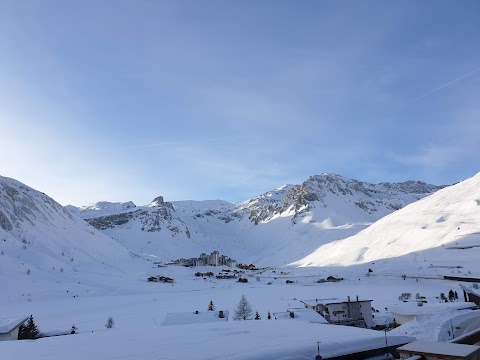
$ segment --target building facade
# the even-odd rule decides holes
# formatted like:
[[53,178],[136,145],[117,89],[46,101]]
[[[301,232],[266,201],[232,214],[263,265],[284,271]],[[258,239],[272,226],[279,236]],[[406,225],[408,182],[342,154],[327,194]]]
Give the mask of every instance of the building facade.
[[371,300],[361,300],[357,299],[353,301],[348,297],[347,301],[331,302],[319,302],[317,299],[315,304],[308,304],[304,302],[306,308],[310,308],[321,314],[328,322],[343,325],[351,325],[361,327],[371,328],[374,326],[373,321],[373,316],[371,304]]

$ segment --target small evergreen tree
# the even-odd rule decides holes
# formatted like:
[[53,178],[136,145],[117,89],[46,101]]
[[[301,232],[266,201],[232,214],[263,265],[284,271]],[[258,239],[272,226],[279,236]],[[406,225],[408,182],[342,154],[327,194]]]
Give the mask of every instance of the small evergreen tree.
[[256,313],[256,314],[254,319],[257,320],[261,320],[261,318],[257,310]]
[[109,329],[114,327],[115,322],[114,321],[112,316],[110,316],[109,318],[108,316],[107,323],[106,322],[105,327]]
[[459,299],[457,291],[454,292],[455,298],[457,301]]
[[31,274],[31,270],[29,268],[26,273],[28,274],[26,275],[30,275]]
[[234,319],[237,320],[250,320],[252,316],[252,311],[251,307],[246,298],[244,294],[242,296],[236,310],[235,309],[235,314]]
[[28,319],[26,324],[22,324],[19,328],[18,339],[37,339],[40,335],[40,333],[33,319],[33,318],[32,314]]
[[448,294],[448,298],[450,302],[453,302],[455,299],[455,295],[453,291],[454,290],[450,290]]
[[267,318],[269,320],[271,320],[271,315],[270,311],[268,311]]
[[215,309],[215,307],[212,300],[211,300],[208,306],[207,311],[214,311]]
[[441,302],[448,302],[448,300],[445,295],[444,293],[440,293],[440,298]]
[[71,328],[71,334],[76,334],[76,331],[79,329],[73,324]]

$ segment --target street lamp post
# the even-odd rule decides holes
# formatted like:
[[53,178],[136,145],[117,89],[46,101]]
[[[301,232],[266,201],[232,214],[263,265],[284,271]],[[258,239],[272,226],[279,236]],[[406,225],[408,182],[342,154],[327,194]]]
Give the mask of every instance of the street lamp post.
[[315,360],[322,360],[322,358],[319,351],[319,346],[320,342],[318,341],[317,341],[317,354],[315,358]]

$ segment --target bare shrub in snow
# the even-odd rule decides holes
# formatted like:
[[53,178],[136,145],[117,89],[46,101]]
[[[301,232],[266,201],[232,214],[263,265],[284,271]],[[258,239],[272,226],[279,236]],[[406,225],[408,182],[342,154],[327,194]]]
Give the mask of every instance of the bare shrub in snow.
[[110,316],[110,318],[109,316],[105,325],[105,327],[111,329],[109,328],[113,328],[115,323],[112,316]]

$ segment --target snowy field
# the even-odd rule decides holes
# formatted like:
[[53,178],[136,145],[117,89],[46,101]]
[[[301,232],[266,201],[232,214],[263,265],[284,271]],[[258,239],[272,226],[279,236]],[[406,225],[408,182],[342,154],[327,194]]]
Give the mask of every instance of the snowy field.
[[[324,355],[334,355],[337,348],[361,349],[361,344],[384,344],[384,332],[331,325],[312,323],[307,318],[276,320],[267,320],[267,313],[283,312],[290,308],[303,307],[301,300],[345,298],[349,296],[373,300],[372,306],[380,311],[375,313],[375,321],[380,324],[389,320],[388,308],[401,304],[398,298],[401,293],[421,294],[431,303],[437,303],[440,292],[447,294],[450,289],[462,293],[457,283],[443,280],[403,278],[391,276],[366,276],[363,268],[288,268],[251,272],[248,283],[239,283],[231,279],[200,278],[193,275],[197,271],[219,271],[222,267],[189,268],[173,266],[153,269],[151,263],[143,269],[136,268],[124,275],[67,274],[64,280],[47,281],[30,276],[31,281],[7,282],[0,276],[0,281],[8,286],[0,297],[1,317],[32,315],[41,331],[50,332],[69,330],[74,324],[79,330],[76,335],[45,338],[34,341],[20,341],[0,342],[0,359],[25,358],[33,353],[37,359],[180,359],[193,356],[198,359],[311,359],[315,355],[317,340],[321,345]],[[475,312],[464,310],[460,313],[451,312],[433,316],[431,320],[418,320],[418,329],[413,322],[391,331],[392,343],[395,336],[418,336],[426,340],[448,340],[445,324],[449,319],[462,315],[455,324],[465,321],[466,317],[477,316]],[[211,299],[216,308],[229,313],[228,321],[213,322],[204,319],[190,325],[184,315],[198,311],[203,318]],[[248,299],[254,314],[257,310],[262,318],[258,321],[233,321],[233,315],[242,294]],[[149,275],[162,275],[175,278],[175,284],[146,282]],[[168,314],[177,314],[175,318],[182,318],[181,325],[162,326]],[[316,283],[330,275],[346,279],[337,283]],[[109,316],[113,316],[115,327],[108,330],[105,325]],[[436,331],[418,331],[426,323]],[[287,278],[295,283],[286,284]]]

